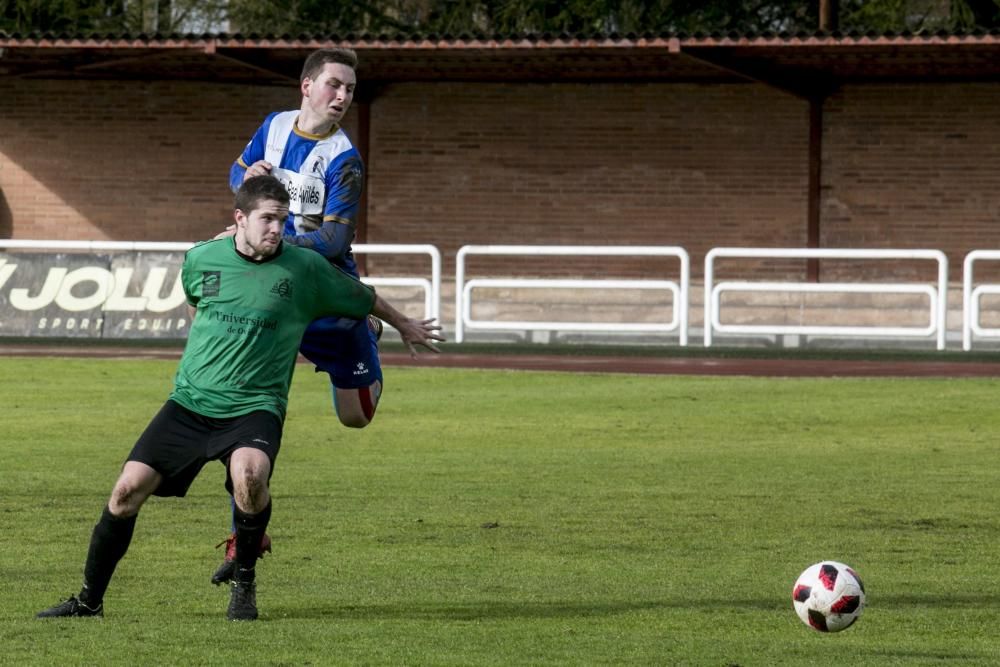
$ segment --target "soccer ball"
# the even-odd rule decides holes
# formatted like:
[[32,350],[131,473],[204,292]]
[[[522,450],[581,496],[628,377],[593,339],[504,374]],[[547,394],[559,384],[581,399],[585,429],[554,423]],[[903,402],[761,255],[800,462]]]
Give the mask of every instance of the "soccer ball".
[[794,608],[800,619],[807,625],[820,632],[838,632],[851,626],[862,614],[865,604],[865,591],[862,581],[852,568],[842,563],[834,561],[822,561],[807,568],[796,580],[792,594]]

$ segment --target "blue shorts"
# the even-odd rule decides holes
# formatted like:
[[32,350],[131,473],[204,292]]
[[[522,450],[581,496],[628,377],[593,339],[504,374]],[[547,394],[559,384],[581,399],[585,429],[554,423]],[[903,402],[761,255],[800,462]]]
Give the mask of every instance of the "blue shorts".
[[300,348],[300,353],[316,366],[316,372],[325,372],[330,375],[332,384],[337,388],[350,389],[370,386],[373,382],[383,380],[376,339],[368,324],[366,319],[356,320],[345,318],[323,318],[312,322],[306,330]]

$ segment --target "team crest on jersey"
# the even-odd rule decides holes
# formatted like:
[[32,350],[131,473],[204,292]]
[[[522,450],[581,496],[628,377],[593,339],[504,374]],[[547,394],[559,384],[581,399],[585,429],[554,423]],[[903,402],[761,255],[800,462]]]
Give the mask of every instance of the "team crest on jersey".
[[361,165],[356,161],[350,161],[345,164],[343,175],[345,181],[354,184],[356,184],[359,188],[363,182],[363,173]]
[[270,291],[271,293],[279,296],[284,299],[288,299],[291,298],[292,292],[292,285],[290,279],[284,278],[274,284]]
[[220,292],[221,280],[221,271],[203,271],[202,286],[202,295],[206,297],[213,296],[218,296]]

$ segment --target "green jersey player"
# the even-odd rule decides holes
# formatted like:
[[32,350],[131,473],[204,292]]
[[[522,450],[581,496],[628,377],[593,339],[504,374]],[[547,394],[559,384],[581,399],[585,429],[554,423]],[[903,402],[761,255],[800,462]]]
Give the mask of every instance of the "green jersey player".
[[150,495],[183,497],[205,463],[218,459],[227,467],[226,487],[235,500],[236,565],[227,617],[231,620],[257,619],[254,565],[271,513],[269,482],[279,450],[290,382],[302,334],[313,319],[330,315],[363,319],[371,313],[395,326],[412,355],[416,344],[437,352],[435,341],[443,340],[430,320],[410,320],[378,296],[374,290],[332,266],[315,251],[282,244],[281,231],[288,213],[289,196],[280,181],[270,175],[247,179],[235,197],[236,236],[199,244],[186,253],[181,280],[195,317],[170,397],[133,446],[92,535],[85,563],[81,593],[39,613],[38,617],[103,616],[103,597],[118,563],[128,550],[139,510]]
[[185,292],[196,313],[185,352],[178,369],[171,400],[206,416],[223,417],[255,410],[268,410],[283,418],[292,372],[303,332],[311,321],[324,314],[337,312],[349,317],[366,317],[374,305],[374,291],[356,279],[334,269],[318,254],[287,246],[261,260],[251,260],[233,249],[233,239],[227,238],[201,243],[186,254],[182,277]]

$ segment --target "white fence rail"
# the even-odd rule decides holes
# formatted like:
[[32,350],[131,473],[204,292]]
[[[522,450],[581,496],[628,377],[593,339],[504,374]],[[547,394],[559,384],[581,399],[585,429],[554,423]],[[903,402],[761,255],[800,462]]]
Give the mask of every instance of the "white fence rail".
[[[938,250],[876,250],[797,248],[713,248],[705,257],[705,311],[704,346],[710,348],[714,332],[725,333],[829,335],[855,335],[909,337],[924,337],[936,335],[937,349],[945,349],[948,263],[945,254]],[[754,325],[722,325],[721,320],[721,294],[726,291],[856,293],[880,293],[927,294],[929,303],[929,323],[922,327],[864,326]],[[937,286],[909,283],[809,283],[730,281],[714,284],[715,261],[723,258],[758,259],[848,259],[879,260],[927,260],[937,263]]]
[[[52,335],[62,332],[83,337],[85,325],[89,336],[115,336],[123,332],[140,336],[148,321],[165,335],[186,335],[179,315],[173,320],[153,319],[154,315],[183,306],[183,295],[176,287],[170,297],[164,298],[159,295],[165,273],[179,273],[180,258],[159,261],[155,268],[140,262],[118,266],[76,259],[72,266],[49,268],[44,261],[31,266],[23,263],[0,261],[0,286],[19,298],[5,301],[0,293],[0,306],[6,306],[6,311],[0,310],[0,334],[9,335],[25,334]],[[435,246],[424,244],[358,244],[353,247],[354,253],[394,255],[409,254],[427,255],[430,259],[428,272],[421,276],[391,277],[370,276],[362,278],[363,282],[376,286],[415,287],[423,292],[424,318],[440,319],[441,253]],[[0,251],[31,251],[79,253],[83,256],[100,253],[185,252],[195,244],[188,242],[65,241],[60,240],[0,240]],[[125,296],[130,283],[142,286],[142,296]],[[20,280],[29,283],[15,288],[11,285]],[[76,292],[87,293],[82,299]],[[122,321],[111,327],[112,320]],[[112,317],[109,312],[122,314]],[[72,268],[82,261],[81,267]]]
[[[553,246],[501,245],[479,246],[470,245],[461,247],[456,255],[455,306],[455,342],[462,343],[466,329],[493,330],[553,330],[603,332],[650,332],[669,333],[677,330],[680,345],[687,346],[688,302],[690,263],[688,253],[682,248],[674,246]],[[613,289],[666,290],[672,293],[672,318],[669,322],[658,323],[572,322],[473,320],[471,306],[473,290],[480,287],[541,288],[558,289]],[[657,256],[677,258],[680,264],[679,281],[651,280],[534,279],[506,278],[465,279],[467,258],[471,255],[506,255],[527,257],[548,256]]]
[[976,261],[995,261],[1000,260],[1000,250],[974,250],[967,254],[963,263],[963,293],[962,338],[963,350],[967,351],[971,349],[973,341],[973,334],[984,338],[993,337],[1000,337],[1000,329],[984,327],[980,325],[980,300],[983,295],[993,295],[1000,294],[1000,284],[982,284],[975,288],[974,268]]
[[[902,337],[935,337],[938,350],[945,347],[947,328],[948,261],[940,250],[884,250],[805,248],[721,248],[710,249],[705,258],[704,346],[711,347],[714,334],[781,334]],[[458,250],[456,258],[455,293],[455,342],[463,342],[466,330],[621,332],[675,333],[681,346],[688,344],[690,265],[687,250],[676,246],[587,246],[467,245]],[[917,295],[927,297],[927,321],[916,326],[864,326],[761,324],[725,324],[722,315],[723,294],[732,292]],[[672,301],[671,318],[665,322],[535,321],[509,321],[473,319],[473,297],[475,290],[493,288],[549,290],[538,301],[551,305],[554,292],[565,289],[588,290],[644,290],[669,292]],[[906,282],[846,282],[824,283],[730,280],[715,282],[716,263],[725,258],[760,259],[918,260],[936,263],[938,279],[933,284]],[[639,280],[596,279],[529,279],[516,276],[466,279],[466,263],[472,255],[551,256],[655,256],[678,259],[681,269],[665,279]],[[429,271],[422,275],[394,277],[368,276],[363,281],[374,286],[411,287],[422,291],[425,317],[441,320],[442,257],[438,248],[428,244],[358,244],[353,247],[355,254],[420,254],[429,257]],[[982,325],[982,297],[1000,295],[1000,283],[976,283],[975,270],[981,263],[1000,261],[1000,250],[973,250],[964,257],[962,284],[962,348],[968,352],[977,338],[1000,338],[1000,328]],[[74,241],[0,239],[0,251],[23,250],[98,252],[184,252],[195,244],[185,242]],[[69,282],[93,282],[98,291],[84,298],[73,297],[74,310],[81,309],[77,302],[94,299],[106,291],[112,301],[97,310],[118,311],[139,298],[124,295],[124,287],[115,288],[108,280],[132,279],[128,269],[81,272],[78,277],[66,269],[51,270]],[[23,292],[39,303],[44,300],[38,286],[13,288],[16,263],[0,261],[0,287],[17,293],[19,304]],[[154,289],[145,310],[157,314],[168,299]],[[58,321],[60,298],[53,298],[47,307],[50,323]],[[162,276],[149,281],[155,287],[162,287]],[[71,287],[57,284],[61,294]]]
[[9,240],[0,240],[0,250],[27,250],[31,249],[48,250],[99,251],[173,252],[185,251],[192,247],[195,243],[187,242],[133,242],[111,241],[77,241],[55,240]]
[[440,251],[436,246],[425,244],[355,244],[352,249],[355,255],[360,254],[417,254],[430,256],[430,279],[414,277],[394,278],[366,277],[362,281],[375,286],[412,286],[421,288],[424,292],[425,318],[440,320],[441,286],[442,263]]

